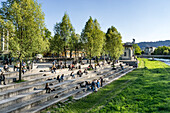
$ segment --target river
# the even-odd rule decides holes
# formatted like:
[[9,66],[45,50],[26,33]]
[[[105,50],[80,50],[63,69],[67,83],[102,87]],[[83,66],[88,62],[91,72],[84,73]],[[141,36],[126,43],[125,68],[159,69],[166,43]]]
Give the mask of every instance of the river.
[[[170,65],[170,59],[164,59],[158,58],[154,58],[154,60],[161,61],[169,65]],[[148,58],[151,59],[153,58]]]

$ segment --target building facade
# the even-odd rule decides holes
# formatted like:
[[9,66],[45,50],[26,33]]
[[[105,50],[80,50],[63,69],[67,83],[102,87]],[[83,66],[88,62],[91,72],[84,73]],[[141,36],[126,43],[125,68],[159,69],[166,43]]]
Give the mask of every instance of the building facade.
[[124,43],[123,47],[124,45],[124,52],[122,56],[121,55],[120,60],[132,60],[134,54],[132,53],[134,53],[133,50],[133,44],[129,42],[125,43]]

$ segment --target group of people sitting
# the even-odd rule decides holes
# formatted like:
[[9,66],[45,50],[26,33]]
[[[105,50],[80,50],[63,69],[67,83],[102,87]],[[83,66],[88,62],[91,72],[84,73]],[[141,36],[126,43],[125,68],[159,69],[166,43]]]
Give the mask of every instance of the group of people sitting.
[[61,61],[57,66],[56,63],[57,62],[53,61],[52,66],[50,69],[52,74],[53,73],[55,72],[56,74],[56,70],[59,69],[64,69],[65,67]]
[[97,92],[98,90],[98,88],[103,87],[103,78],[101,76],[100,79],[96,80],[98,79],[93,80],[91,84],[92,85],[88,87],[88,90],[91,90]]
[[98,63],[96,63],[93,68],[93,65],[89,65],[87,69],[89,70],[93,70],[95,68],[96,71],[98,65],[100,68],[100,64]]
[[[88,74],[87,69],[84,69],[84,72],[83,72],[80,70],[77,71],[77,75],[78,77],[82,77],[83,73],[85,73],[87,75]],[[71,78],[75,78],[75,77],[73,70],[70,75],[71,76],[73,77]]]
[[[54,79],[57,79],[59,83],[64,81],[64,74],[60,75],[62,76],[58,75],[57,78]],[[46,93],[50,93],[52,90],[49,86],[49,84],[47,82],[45,86]],[[53,88],[53,90],[54,90],[54,89]]]
[[[53,74],[55,72],[56,74],[56,69],[64,69],[65,67],[61,61],[58,65],[56,65],[56,61],[53,61],[52,63],[52,67],[50,69]],[[77,61],[73,61],[72,64],[68,65],[69,70],[73,70],[74,68],[76,69],[78,69],[76,68],[81,69],[81,65],[77,66],[76,67]],[[81,63],[82,65],[82,62]]]
[[[21,66],[22,73],[25,74],[25,72],[30,70],[31,68],[31,67],[29,63],[23,62]],[[16,71],[19,71],[20,65],[19,61],[18,63],[17,61],[15,65],[14,64],[14,69],[12,70]]]
[[57,78],[57,79],[60,84],[61,80],[63,83],[64,79],[64,74],[60,75],[62,76],[58,75]]

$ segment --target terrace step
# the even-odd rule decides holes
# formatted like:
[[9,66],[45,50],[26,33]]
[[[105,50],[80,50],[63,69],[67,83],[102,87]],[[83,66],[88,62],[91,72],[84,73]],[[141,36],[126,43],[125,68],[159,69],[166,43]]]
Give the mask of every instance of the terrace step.
[[[106,83],[103,84],[103,86],[104,86],[114,81],[115,80],[116,80],[121,77],[133,70],[135,68],[131,69],[128,68],[128,70],[127,68],[125,72],[125,70],[118,73],[116,73],[115,75],[116,75],[118,76],[115,76],[113,77],[115,78],[110,79],[110,81]],[[85,91],[85,92],[78,94],[74,97],[74,100],[78,100],[91,94],[92,93],[94,92],[92,91]],[[112,76],[115,74],[113,74],[112,74],[108,76]],[[121,72],[122,72],[124,73],[122,74]],[[118,74],[120,75],[118,75],[117,74]]]
[[[51,81],[46,81],[31,85],[23,87],[16,89],[8,90],[4,92],[1,92],[0,95],[0,99],[5,99],[10,97],[15,96],[19,94],[26,93],[34,90],[35,87],[37,89],[44,88],[46,83],[50,83],[57,82],[57,80],[49,80]],[[67,82],[72,82],[72,80],[68,80],[70,81],[64,81]]]
[[[90,71],[89,71],[88,75],[85,75],[85,74],[81,77],[75,78],[77,79],[71,79],[73,78],[69,76],[70,72],[69,73],[68,69],[64,69],[60,72],[60,76],[63,72],[65,75],[65,81],[60,83],[59,84],[57,80],[42,81],[45,80],[47,80],[47,78],[52,78],[57,76],[56,74],[52,74],[47,76],[38,77],[38,78],[34,79],[31,79],[31,81],[24,82],[19,85],[16,85],[12,84],[8,86],[3,86],[6,87],[6,90],[2,88],[0,86],[1,91],[5,90],[3,93],[0,93],[0,100],[1,98],[0,107],[1,108],[0,113],[2,112],[2,113],[6,111],[9,112],[21,112],[24,110],[25,113],[27,110],[28,109],[33,109],[34,107],[35,106],[50,102],[53,102],[57,99],[54,99],[54,97],[58,96],[58,99],[63,98],[67,93],[69,96],[69,92],[73,92],[78,90],[79,89],[75,89],[80,85],[77,85],[78,82],[84,79],[88,79],[92,77],[97,77],[101,76],[109,71],[111,68],[111,66],[107,65],[102,67],[101,67],[97,70],[98,72]],[[54,85],[50,86],[52,89],[55,88],[55,91],[51,92],[53,93],[47,94],[44,92],[46,91],[41,89],[44,88],[46,83],[51,83]],[[99,71],[102,75],[96,75]],[[81,91],[77,91],[80,93],[85,90],[81,89]],[[12,89],[12,87],[16,88],[18,89]],[[34,90],[34,88],[38,89],[40,90]],[[36,81],[36,79],[38,80],[38,82],[34,82]],[[25,83],[25,86],[23,86],[23,83]],[[65,74],[63,71],[63,70],[65,70]],[[44,108],[43,106],[39,108]],[[68,76],[66,75],[67,73],[68,75]],[[77,71],[79,70],[78,68]],[[68,85],[71,84],[73,85]]]
[[82,89],[77,89],[79,90],[76,90],[69,92],[65,94],[59,98],[55,98],[49,101],[44,102],[43,104],[38,104],[40,105],[31,108],[31,109],[23,111],[25,113],[36,113],[48,107],[57,103],[70,97],[71,96],[73,96],[82,91]]
[[63,94],[70,92],[68,91],[72,91],[75,90],[76,86],[77,85],[74,85],[70,86],[66,87],[68,88],[63,88],[59,90],[49,93],[51,94],[46,93],[42,95],[35,96],[35,97],[30,99],[26,101],[21,102],[7,107],[0,110],[0,113],[8,113],[12,112],[14,113],[18,112],[22,112],[22,110],[30,109],[30,108],[38,105],[50,100],[55,98],[57,96],[58,98],[58,95],[61,96],[65,95]]
[[[34,74],[28,74],[22,75],[22,79],[25,80],[27,80],[37,78],[43,76],[44,73],[36,73]],[[18,75],[14,77],[6,77],[6,81],[5,79],[6,84],[8,84],[16,81],[19,80],[19,76]]]
[[78,100],[87,96],[91,94],[92,93],[94,92],[92,91],[87,91],[76,95],[74,98],[74,100]]

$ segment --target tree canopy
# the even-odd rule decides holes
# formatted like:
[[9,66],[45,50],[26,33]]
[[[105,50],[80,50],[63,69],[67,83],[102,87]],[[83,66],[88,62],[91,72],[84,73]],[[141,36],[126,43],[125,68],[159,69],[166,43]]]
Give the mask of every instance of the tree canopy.
[[83,47],[85,50],[86,54],[90,59],[95,56],[99,56],[102,50],[104,41],[104,34],[101,30],[100,25],[97,21],[97,19],[93,20],[91,16],[88,21],[87,21],[85,26],[81,34],[81,41],[83,45]]
[[134,54],[137,55],[141,55],[141,51],[142,53],[140,46],[139,48],[138,44],[133,44]]
[[[6,29],[9,33],[9,45],[12,56],[17,57],[18,57],[20,61],[21,62],[24,57],[27,57],[32,56],[33,53],[39,53],[47,50],[48,48],[48,41],[43,38],[44,34],[44,25],[45,27],[44,20],[44,14],[41,9],[41,6],[36,2],[38,1],[30,0],[21,0],[23,1],[17,0],[6,0],[8,1],[3,3],[3,7],[1,9],[1,14],[3,18],[0,21],[2,24],[3,22],[4,28],[2,29]],[[21,67],[21,63],[20,62],[20,67]],[[21,76],[20,74],[20,78],[21,80]]]
[[170,47],[164,46],[161,47],[160,45],[159,47],[155,49],[153,54],[156,55],[170,55]]
[[119,33],[115,27],[111,26],[112,27],[108,29],[106,35],[106,49],[108,53],[109,53],[112,58],[113,56],[113,61],[119,58],[123,53],[124,48],[122,42],[122,37],[120,33]]

